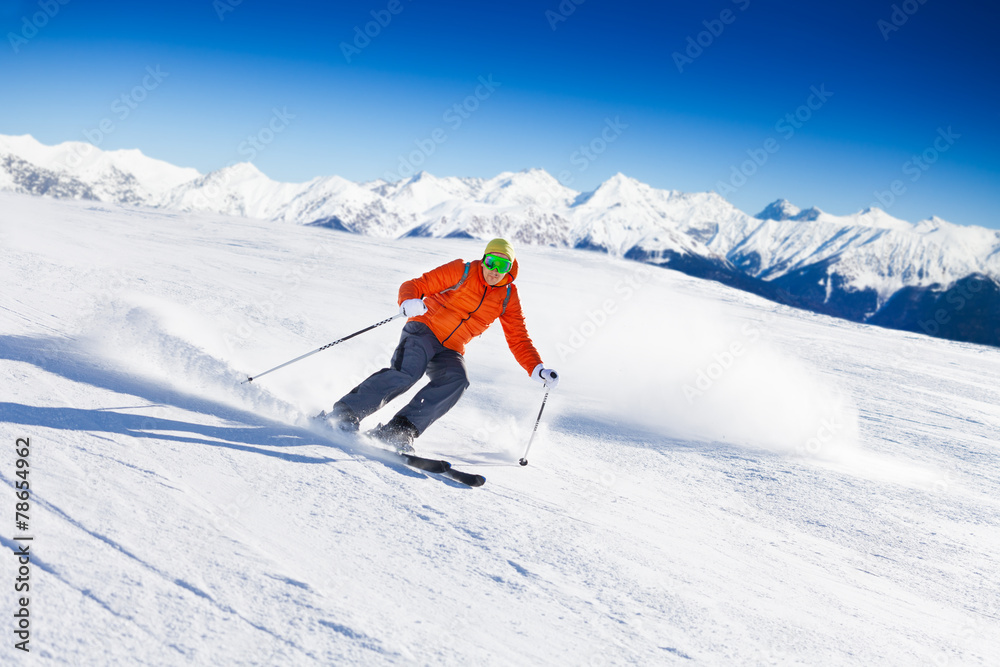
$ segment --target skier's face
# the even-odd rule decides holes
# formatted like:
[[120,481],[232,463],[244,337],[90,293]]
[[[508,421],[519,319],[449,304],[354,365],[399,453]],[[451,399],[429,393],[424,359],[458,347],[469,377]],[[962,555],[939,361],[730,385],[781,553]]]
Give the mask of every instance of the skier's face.
[[[503,278],[505,274],[494,270],[489,270],[484,266],[482,267],[483,273],[483,277],[486,283],[491,286],[497,285]],[[508,259],[511,257],[503,253],[491,253]]]

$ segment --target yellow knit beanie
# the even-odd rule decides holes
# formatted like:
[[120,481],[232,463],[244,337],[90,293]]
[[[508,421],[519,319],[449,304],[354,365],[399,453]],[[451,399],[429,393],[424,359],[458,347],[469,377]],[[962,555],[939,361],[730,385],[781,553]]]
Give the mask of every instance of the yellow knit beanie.
[[495,238],[487,244],[484,254],[495,253],[501,253],[507,255],[512,261],[515,260],[515,253],[512,245],[504,239],[500,238]]

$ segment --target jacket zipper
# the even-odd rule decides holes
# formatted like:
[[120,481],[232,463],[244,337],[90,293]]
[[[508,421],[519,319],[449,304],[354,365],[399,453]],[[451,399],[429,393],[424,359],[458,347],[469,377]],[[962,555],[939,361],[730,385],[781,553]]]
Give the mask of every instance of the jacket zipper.
[[453,330],[442,342],[442,344],[448,340],[461,326],[463,324],[469,320],[474,313],[478,311],[482,304],[489,289],[489,286],[486,286],[480,301],[476,308],[472,311],[470,311],[468,315],[460,321],[458,325]]

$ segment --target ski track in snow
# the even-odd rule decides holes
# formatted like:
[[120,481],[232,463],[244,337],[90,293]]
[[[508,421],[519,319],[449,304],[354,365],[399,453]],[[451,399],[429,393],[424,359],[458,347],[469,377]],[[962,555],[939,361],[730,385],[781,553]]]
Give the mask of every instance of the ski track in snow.
[[[243,219],[45,200],[0,192],[0,324],[0,417],[6,442],[31,437],[32,529],[32,657],[3,644],[4,663],[111,664],[1000,664],[1000,487],[997,470],[999,350],[858,325],[784,307],[711,283],[597,254],[547,248],[523,248],[519,281],[530,333],[548,365],[562,371],[562,384],[552,393],[526,468],[517,465],[543,394],[515,363],[497,326],[468,345],[472,386],[456,408],[418,440],[419,453],[487,476],[487,485],[476,490],[375,455],[355,441],[310,430],[307,419],[386,363],[399,334],[395,322],[247,385],[242,379],[393,314],[398,283],[456,257],[475,258],[478,241],[413,239],[390,241]],[[0,480],[12,488],[15,456],[9,446]],[[17,550],[6,527],[2,547]],[[363,425],[392,416],[391,406]]]

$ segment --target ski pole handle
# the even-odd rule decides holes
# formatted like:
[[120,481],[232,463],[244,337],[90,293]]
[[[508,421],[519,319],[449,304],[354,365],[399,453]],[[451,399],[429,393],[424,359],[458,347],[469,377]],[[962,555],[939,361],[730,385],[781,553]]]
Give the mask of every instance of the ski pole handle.
[[527,456],[533,440],[537,431],[541,418],[550,390],[547,388],[531,435],[523,455],[519,460],[519,464],[522,466],[528,466]]
[[250,376],[245,380],[240,383],[245,384],[265,375],[329,348],[391,321],[404,315],[401,311],[395,315],[363,329],[307,353],[254,376]]

